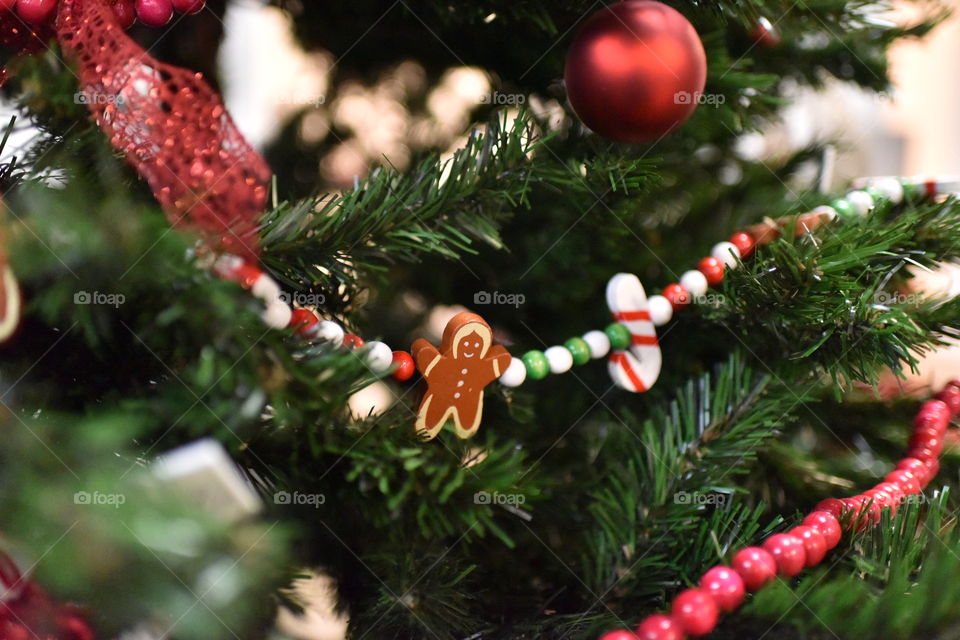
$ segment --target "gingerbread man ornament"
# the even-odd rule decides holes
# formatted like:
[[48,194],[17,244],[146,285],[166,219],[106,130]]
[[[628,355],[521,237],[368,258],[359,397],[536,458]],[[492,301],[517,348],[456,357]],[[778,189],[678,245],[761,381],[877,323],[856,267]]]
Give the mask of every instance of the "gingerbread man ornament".
[[439,350],[427,340],[420,338],[413,343],[411,351],[418,369],[426,380],[427,388],[417,415],[416,430],[425,440],[433,439],[448,421],[452,421],[459,438],[469,438],[475,434],[481,422],[484,388],[500,376],[510,363],[512,357],[502,346],[494,345],[491,328],[478,314],[463,312],[453,317],[445,327]]

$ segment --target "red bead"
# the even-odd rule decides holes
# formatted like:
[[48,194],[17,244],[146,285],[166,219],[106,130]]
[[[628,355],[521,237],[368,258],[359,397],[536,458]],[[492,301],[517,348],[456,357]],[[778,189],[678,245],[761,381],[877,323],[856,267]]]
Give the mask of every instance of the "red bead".
[[301,308],[297,308],[292,311],[290,323],[289,321],[288,327],[292,328],[296,327],[296,335],[303,335],[309,333],[312,327],[314,327],[319,321],[316,315],[309,310]]
[[806,561],[803,541],[796,537],[789,534],[781,533],[772,536],[763,542],[763,548],[768,551],[775,560],[779,574],[789,577],[796,575],[803,569]]
[[900,487],[905,495],[911,495],[919,493],[921,487],[916,475],[912,472],[904,470],[895,470],[884,476],[884,481],[895,484]]
[[675,311],[679,310],[691,304],[692,298],[686,288],[678,283],[672,283],[663,288],[661,295],[669,301]]
[[926,463],[929,471],[928,475],[929,481],[925,484],[927,484],[935,478],[940,468],[940,464],[938,458],[934,458]]
[[248,263],[244,263],[228,274],[229,278],[239,282],[242,287],[246,289],[250,289],[259,277],[263,275],[263,271],[255,265]]
[[344,334],[342,345],[349,349],[358,349],[364,345],[364,340],[358,336],[351,334]]
[[145,24],[152,27],[160,27],[169,23],[173,15],[173,7],[170,0],[136,0],[135,8],[138,18]]
[[173,9],[186,14],[195,14],[202,10],[205,5],[205,0],[172,0]]
[[823,511],[814,511],[808,515],[803,519],[802,524],[813,528],[820,532],[824,539],[828,550],[834,548],[840,541],[842,534],[840,524],[836,517],[830,513]]
[[734,233],[730,238],[729,242],[735,245],[739,251],[741,258],[744,259],[748,258],[752,253],[755,247],[755,240],[750,234],[744,231]]
[[643,620],[636,630],[635,635],[635,640],[684,640],[683,632],[681,630],[678,623],[668,616],[661,614],[654,614]]
[[395,368],[391,376],[398,381],[405,381],[410,379],[413,375],[415,371],[415,364],[413,358],[409,353],[402,351],[393,351],[392,362]]
[[600,640],[636,640],[636,636],[632,633],[628,631],[622,630],[617,630],[608,632],[601,636]]
[[136,20],[136,12],[134,6],[133,0],[120,0],[111,7],[119,25],[124,29],[128,29]]
[[931,436],[928,432],[916,432],[910,436],[908,443],[909,449],[929,449],[934,452],[934,456],[938,456],[942,451],[943,446],[941,438],[935,435]]
[[951,418],[960,413],[960,387],[953,385],[946,385],[935,397],[935,398],[944,402],[950,410]]
[[[721,261],[712,256],[708,256],[701,259],[697,265],[697,269],[705,276],[709,285],[715,286],[721,283],[723,279],[725,266]],[[957,393],[960,394],[960,388]]]
[[945,402],[936,398],[932,398],[923,403],[918,414],[931,414],[949,417],[951,413],[949,405]]
[[23,20],[29,23],[36,24],[42,23],[53,17],[57,4],[58,0],[18,0],[16,7],[16,11]]
[[699,586],[710,594],[721,611],[729,612],[739,607],[745,596],[745,587],[744,582],[740,575],[730,567],[722,566],[717,566],[712,568],[703,575],[699,582]]
[[816,528],[810,526],[802,525],[789,530],[788,534],[800,539],[804,547],[805,563],[805,567],[812,567],[820,563],[827,553],[827,546],[825,538]]
[[746,588],[751,591],[756,591],[774,579],[777,571],[776,561],[765,549],[758,547],[747,547],[734,555],[731,562],[731,566],[742,578]]
[[929,475],[929,468],[925,465],[923,461],[915,458],[906,457],[897,462],[895,470],[902,470],[912,472],[920,485],[925,485]]
[[705,590],[693,588],[683,591],[674,598],[671,607],[671,616],[680,627],[683,633],[693,636],[702,636],[713,630],[716,625],[719,613],[717,605],[709,594]]
[[815,507],[815,511],[823,511],[831,514],[836,518],[840,518],[846,509],[844,503],[840,500],[836,498],[828,498],[818,503]]
[[915,458],[920,460],[929,468],[931,461],[935,461],[938,457],[940,453],[940,450],[928,447],[911,447],[906,453],[907,457]]

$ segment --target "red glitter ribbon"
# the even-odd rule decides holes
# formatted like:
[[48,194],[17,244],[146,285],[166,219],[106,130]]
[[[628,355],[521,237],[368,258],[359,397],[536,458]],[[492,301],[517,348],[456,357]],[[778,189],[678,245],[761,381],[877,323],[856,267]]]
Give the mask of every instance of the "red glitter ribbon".
[[[255,260],[258,253],[257,224],[267,200],[267,185],[272,173],[264,160],[241,136],[217,93],[208,86],[200,74],[165,64],[153,58],[118,26],[107,0],[61,0],[54,33],[65,53],[77,63],[81,89],[100,128],[146,180],[174,226],[198,230],[213,247]],[[36,49],[40,39],[30,33],[11,11],[0,22],[0,40],[25,52]]]

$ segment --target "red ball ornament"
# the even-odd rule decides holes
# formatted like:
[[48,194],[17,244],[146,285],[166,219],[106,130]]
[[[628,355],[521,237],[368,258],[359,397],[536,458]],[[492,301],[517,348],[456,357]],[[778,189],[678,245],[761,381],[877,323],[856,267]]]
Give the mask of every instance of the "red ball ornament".
[[393,351],[392,358],[392,364],[396,367],[391,375],[395,379],[399,381],[404,381],[408,380],[413,376],[416,367],[413,358],[409,353],[402,351]]
[[706,80],[706,55],[694,27],[675,9],[654,0],[626,0],[608,6],[593,14],[578,31],[569,50],[564,74],[567,94],[574,110],[584,123],[596,133],[620,142],[633,143],[658,139],[682,124],[695,110]]
[[776,534],[765,540],[762,546],[774,558],[779,573],[788,577],[796,576],[804,568],[806,560],[803,541],[793,535],[781,533]]
[[821,511],[826,512],[832,515],[836,518],[840,518],[847,509],[842,500],[835,498],[827,498],[819,502],[815,507],[815,511]]
[[636,640],[636,636],[632,633],[628,631],[624,630],[617,630],[608,632],[601,636],[600,640]]
[[719,613],[717,605],[709,593],[702,589],[688,589],[675,596],[671,606],[671,616],[679,625],[682,631],[688,635],[695,636],[705,635],[715,628]]
[[919,493],[921,488],[920,483],[914,473],[909,471],[898,469],[886,475],[884,479],[887,482],[893,483],[899,486],[907,496]]
[[757,21],[750,33],[751,40],[758,46],[769,49],[776,47],[780,42],[780,33],[767,17],[760,17]]
[[840,541],[842,534],[840,523],[834,515],[824,511],[814,511],[808,515],[803,519],[802,524],[816,529],[824,538],[828,550],[834,548]]
[[756,591],[775,578],[777,569],[776,562],[769,552],[759,547],[748,547],[735,554],[731,562],[731,566],[741,577],[747,589],[751,591]]
[[738,573],[729,567],[721,566],[716,566],[705,573],[700,580],[699,584],[702,589],[708,592],[722,611],[729,612],[739,607],[745,597],[745,588],[744,581]]
[[716,258],[711,256],[708,256],[701,259],[698,263],[697,268],[706,278],[709,285],[715,286],[722,282],[725,268],[724,264]]
[[301,308],[297,308],[292,311],[288,327],[296,329],[295,334],[302,335],[309,333],[314,326],[320,321],[315,314],[309,310]]
[[205,0],[172,0],[173,8],[180,12],[187,14],[193,14],[197,13],[203,9],[205,5]]
[[647,617],[637,628],[635,634],[635,640],[684,640],[683,632],[680,628],[678,623],[668,616],[661,614],[657,614]]
[[344,334],[342,344],[346,348],[352,350],[361,348],[365,344],[364,340],[360,337],[354,334]]
[[160,27],[169,23],[173,15],[173,7],[170,0],[136,0],[136,12],[139,19],[148,26],[155,27]]
[[57,6],[58,0],[18,0],[16,4],[16,10],[20,17],[25,21],[32,24],[39,24],[44,22],[53,16]]

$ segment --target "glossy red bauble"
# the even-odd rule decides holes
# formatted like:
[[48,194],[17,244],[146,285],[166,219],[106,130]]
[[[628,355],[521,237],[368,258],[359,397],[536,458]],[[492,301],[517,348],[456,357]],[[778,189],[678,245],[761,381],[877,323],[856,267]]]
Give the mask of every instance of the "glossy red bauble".
[[711,595],[721,611],[730,612],[740,606],[745,596],[745,584],[740,575],[730,567],[722,566],[716,566],[705,573],[699,582],[699,586]]
[[55,11],[57,7],[58,0],[18,0],[16,7],[17,14],[25,21],[32,24],[39,24],[53,17]]
[[729,242],[735,245],[739,251],[741,259],[747,259],[753,252],[755,247],[755,240],[749,233],[742,231],[734,233],[730,238]]
[[668,616],[660,614],[656,614],[648,617],[637,627],[635,634],[635,640],[684,640],[684,636],[678,623]]
[[414,361],[411,355],[404,351],[393,351],[392,358],[392,364],[396,367],[391,375],[395,379],[399,381],[405,381],[410,379],[413,375],[416,369]]
[[602,8],[588,19],[577,33],[568,52],[564,75],[567,94],[574,110],[588,128],[599,134],[617,141],[631,143],[655,140],[672,131],[691,115],[700,99],[706,78],[706,56],[698,35],[686,18],[673,8],[653,0],[626,0]]
[[732,559],[731,566],[742,578],[745,586],[748,590],[756,591],[776,577],[777,567],[775,559],[765,550],[759,547],[748,547],[736,553]]
[[805,566],[810,567],[814,566],[822,561],[827,552],[827,546],[825,538],[816,528],[810,526],[802,525],[789,530],[789,534],[801,540],[803,544],[805,553]]
[[682,592],[675,597],[671,606],[671,616],[685,634],[692,636],[703,636],[713,630],[716,625],[719,614],[717,605],[708,592],[702,589],[689,589]]
[[292,310],[290,321],[288,325],[291,328],[296,328],[295,334],[299,335],[303,335],[309,332],[319,321],[316,315],[310,310],[302,308],[297,308]]
[[673,283],[665,286],[661,294],[665,298],[670,302],[674,311],[677,311],[689,305],[692,301],[692,297],[687,289],[678,283]]
[[[706,278],[709,285],[715,286],[723,280],[725,265],[719,260],[712,256],[708,256],[701,259],[698,263],[697,268]],[[960,388],[957,393],[960,394]]]
[[788,577],[796,576],[804,568],[806,560],[803,541],[793,535],[781,533],[776,534],[765,540],[762,546],[774,559],[779,573]]
[[824,538],[828,550],[834,548],[839,542],[842,536],[842,532],[840,524],[836,517],[830,513],[823,511],[814,511],[805,517],[802,522],[803,525],[815,528]]

